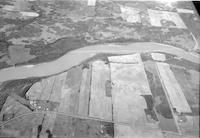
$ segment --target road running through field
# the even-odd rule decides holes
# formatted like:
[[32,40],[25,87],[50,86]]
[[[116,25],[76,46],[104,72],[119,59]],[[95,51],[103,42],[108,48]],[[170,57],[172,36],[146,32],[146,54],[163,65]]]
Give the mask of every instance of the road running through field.
[[74,50],[67,53],[63,56],[53,61],[34,65],[28,65],[13,67],[8,68],[0,70],[0,82],[11,80],[21,79],[37,77],[42,77],[54,75],[65,71],[69,69],[82,63],[82,62],[91,58],[98,54],[104,53],[107,54],[130,54],[146,52],[163,52],[168,54],[172,54],[185,59],[192,62],[199,64],[200,60],[199,59],[199,55],[193,54],[189,52],[187,52],[179,48],[177,48],[173,46],[156,43],[150,42],[139,42],[141,43],[121,44],[106,44],[89,46]]

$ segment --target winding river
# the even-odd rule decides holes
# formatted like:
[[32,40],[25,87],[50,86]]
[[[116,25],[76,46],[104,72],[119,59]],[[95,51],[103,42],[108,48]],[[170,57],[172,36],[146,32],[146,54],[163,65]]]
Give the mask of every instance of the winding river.
[[145,52],[162,52],[175,55],[178,56],[195,63],[199,63],[199,56],[175,47],[168,45],[150,42],[139,42],[141,43],[121,44],[106,44],[90,46],[85,47],[71,51],[67,53],[63,56],[53,61],[34,65],[28,65],[13,67],[8,68],[0,70],[0,82],[2,82],[10,80],[23,79],[33,77],[43,77],[52,75],[60,73],[65,71],[69,69],[74,66],[78,65],[82,62],[96,55],[101,53],[112,54],[129,54]]

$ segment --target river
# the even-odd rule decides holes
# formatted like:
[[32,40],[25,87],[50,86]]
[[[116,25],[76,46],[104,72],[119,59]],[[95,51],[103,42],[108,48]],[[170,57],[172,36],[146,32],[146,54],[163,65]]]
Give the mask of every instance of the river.
[[2,82],[10,80],[23,79],[33,77],[43,77],[52,75],[60,73],[65,71],[77,65],[78,65],[84,61],[89,59],[94,56],[98,54],[104,53],[109,54],[128,54],[146,52],[161,52],[165,53],[172,54],[198,64],[200,60],[199,61],[199,56],[183,50],[179,48],[168,45],[150,42],[137,42],[139,43],[123,44],[106,44],[90,46],[85,47],[71,51],[67,53],[63,56],[53,61],[34,65],[28,65],[13,67],[8,68],[0,70],[0,82]]

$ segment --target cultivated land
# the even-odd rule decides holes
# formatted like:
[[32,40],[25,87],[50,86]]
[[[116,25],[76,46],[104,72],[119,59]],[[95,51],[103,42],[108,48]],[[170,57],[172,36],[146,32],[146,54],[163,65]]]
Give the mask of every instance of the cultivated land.
[[[15,81],[10,81],[2,83],[1,94],[8,92],[7,95],[1,95],[2,99],[1,112],[0,116],[1,120],[1,129],[0,134],[3,136],[26,137],[38,136],[51,137],[72,137],[76,138],[83,137],[106,137],[110,138],[127,137],[131,137],[168,138],[170,134],[179,137],[198,137],[199,101],[197,97],[199,97],[199,82],[195,76],[199,76],[199,72],[194,69],[187,69],[187,67],[164,63],[167,61],[160,61],[163,57],[168,55],[157,53],[161,56],[154,60],[146,56],[152,53],[120,55],[103,55],[90,60],[70,69],[63,73],[46,78],[36,79],[21,80],[21,85],[27,88],[21,93],[15,93],[17,87],[11,88],[8,86]],[[184,73],[179,69],[187,71],[187,76],[182,74]],[[160,75],[163,71],[168,72],[164,76]],[[183,97],[172,96],[172,94],[180,95]],[[163,65],[171,68],[162,68]],[[173,80],[173,84],[169,85]],[[31,117],[34,121],[30,121]]]

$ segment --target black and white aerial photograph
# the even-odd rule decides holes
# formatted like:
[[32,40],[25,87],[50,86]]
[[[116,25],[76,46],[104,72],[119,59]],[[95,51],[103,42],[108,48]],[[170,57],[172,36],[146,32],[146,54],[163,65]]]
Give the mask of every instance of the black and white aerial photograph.
[[199,104],[200,82],[200,1],[184,0],[0,0],[0,138],[199,138]]

